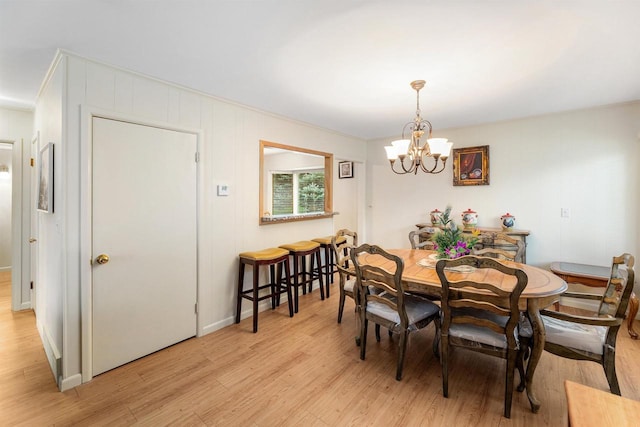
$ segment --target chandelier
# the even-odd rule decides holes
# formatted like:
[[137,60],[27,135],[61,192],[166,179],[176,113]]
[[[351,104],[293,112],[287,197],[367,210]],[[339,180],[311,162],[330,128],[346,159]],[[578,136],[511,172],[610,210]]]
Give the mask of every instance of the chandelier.
[[[402,139],[393,141],[391,146],[385,146],[388,160],[394,173],[398,174],[417,173],[419,169],[426,173],[435,174],[443,172],[453,144],[445,138],[432,138],[432,124],[421,117],[419,98],[419,91],[426,85],[424,80],[411,81],[411,87],[417,92],[416,117],[405,125],[402,132]],[[421,145],[420,139],[426,134],[428,139]],[[396,170],[395,164],[400,163],[401,170]],[[426,166],[427,161],[433,165],[429,167]]]

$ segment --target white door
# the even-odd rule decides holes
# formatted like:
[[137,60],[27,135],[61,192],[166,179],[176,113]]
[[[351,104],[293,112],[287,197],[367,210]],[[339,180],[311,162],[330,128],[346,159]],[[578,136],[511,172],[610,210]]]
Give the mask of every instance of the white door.
[[[92,375],[96,375],[183,340],[196,334],[196,301],[197,273],[196,162],[197,140],[196,135],[102,118],[93,118],[92,198]],[[97,263],[101,255],[109,256],[100,258],[106,263]]]

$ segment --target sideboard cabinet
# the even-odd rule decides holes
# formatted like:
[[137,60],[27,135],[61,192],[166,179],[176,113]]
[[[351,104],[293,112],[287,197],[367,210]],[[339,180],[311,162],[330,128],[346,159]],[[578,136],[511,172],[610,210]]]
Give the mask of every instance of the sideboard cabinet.
[[[514,229],[506,230],[502,230],[501,228],[477,227],[476,230],[486,237],[479,243],[479,248],[495,248],[512,251],[518,248],[508,242],[495,238],[500,232],[509,236],[523,241],[525,247],[523,255],[523,263],[526,263],[526,239],[529,235],[531,231]],[[416,224],[417,228],[422,230],[420,237],[420,242],[425,241],[432,240],[433,235],[441,229],[441,226],[435,226],[426,223],[424,224]],[[463,229],[463,232],[470,234],[473,230],[467,229]]]

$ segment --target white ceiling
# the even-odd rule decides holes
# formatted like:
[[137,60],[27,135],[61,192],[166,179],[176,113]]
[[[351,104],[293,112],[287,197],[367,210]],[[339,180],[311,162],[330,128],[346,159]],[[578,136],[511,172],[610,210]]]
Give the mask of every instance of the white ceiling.
[[0,104],[7,106],[33,106],[39,87],[58,48],[202,91],[226,99],[363,138],[396,136],[415,113],[415,94],[408,83],[423,78],[428,84],[421,92],[422,114],[433,123],[435,135],[441,129],[640,99],[640,0],[576,0],[572,1],[512,0],[477,1],[273,0],[251,1],[179,0],[0,0]]

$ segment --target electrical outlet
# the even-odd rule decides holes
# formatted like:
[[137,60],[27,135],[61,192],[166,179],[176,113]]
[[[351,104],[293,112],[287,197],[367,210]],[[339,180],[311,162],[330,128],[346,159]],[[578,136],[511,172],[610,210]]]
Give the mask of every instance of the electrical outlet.
[[570,218],[570,208],[561,208],[561,217],[564,218]]

